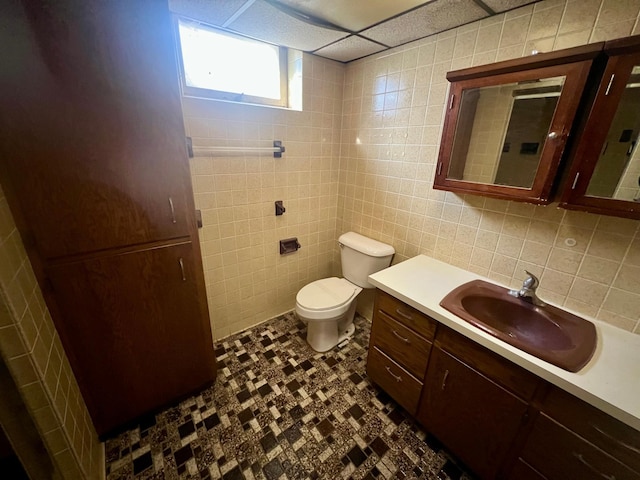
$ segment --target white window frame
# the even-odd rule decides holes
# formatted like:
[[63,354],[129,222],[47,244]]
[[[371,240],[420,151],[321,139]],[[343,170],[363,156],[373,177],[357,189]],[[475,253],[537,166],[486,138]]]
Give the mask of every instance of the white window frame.
[[288,107],[288,52],[286,47],[278,46],[279,54],[280,94],[280,99],[275,99],[232,92],[202,88],[187,85],[182,52],[182,47],[179,30],[179,22],[190,23],[205,29],[212,30],[219,34],[263,44],[273,45],[273,44],[235,33],[233,33],[199,21],[180,16],[175,16],[175,37],[178,48],[177,49],[181,87],[183,96],[190,97],[204,98],[238,103],[242,103],[283,107]]

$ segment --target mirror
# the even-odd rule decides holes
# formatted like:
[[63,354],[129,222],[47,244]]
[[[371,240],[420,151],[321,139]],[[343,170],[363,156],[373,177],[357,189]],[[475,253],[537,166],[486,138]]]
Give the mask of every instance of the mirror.
[[549,132],[566,76],[558,76],[483,87],[465,89],[462,94],[459,118],[456,128],[447,178],[491,185],[499,185],[529,189],[533,186],[547,138],[554,138],[554,134]]
[[635,65],[633,69],[630,78],[622,95],[609,129],[602,149],[586,191],[586,196],[640,202],[640,149],[637,145],[640,128],[640,65]]

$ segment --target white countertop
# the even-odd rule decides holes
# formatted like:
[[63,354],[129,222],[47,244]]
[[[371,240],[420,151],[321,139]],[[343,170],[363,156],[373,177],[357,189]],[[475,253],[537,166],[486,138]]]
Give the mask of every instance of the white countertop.
[[372,284],[436,320],[520,366],[605,412],[640,432],[640,335],[633,334],[582,315],[595,324],[598,336],[598,345],[594,356],[584,368],[576,373],[568,372],[509,345],[477,328],[439,306],[440,301],[452,290],[462,284],[477,279],[481,279],[496,283],[480,276],[424,255],[420,255],[371,275],[369,279]]

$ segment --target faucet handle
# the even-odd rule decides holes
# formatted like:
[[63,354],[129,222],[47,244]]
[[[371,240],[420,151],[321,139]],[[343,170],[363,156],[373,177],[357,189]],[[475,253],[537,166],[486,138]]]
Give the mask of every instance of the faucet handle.
[[529,276],[524,280],[523,284],[523,288],[526,288],[534,290],[538,287],[540,283],[538,278],[533,274],[526,270],[525,269],[525,273]]

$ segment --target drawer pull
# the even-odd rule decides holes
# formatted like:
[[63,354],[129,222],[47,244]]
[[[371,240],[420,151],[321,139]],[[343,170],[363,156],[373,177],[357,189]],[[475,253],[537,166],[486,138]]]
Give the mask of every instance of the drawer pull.
[[574,456],[575,457],[584,465],[593,472],[602,477],[608,480],[616,480],[615,476],[613,475],[608,475],[601,472],[588,463],[584,458],[583,455],[575,452],[572,452]]
[[170,208],[172,221],[173,224],[176,224],[177,222],[175,214],[175,210],[172,198],[168,196],[168,200]]
[[399,376],[394,374],[391,370],[389,366],[387,366],[385,367],[388,373],[398,382],[402,382],[402,378]]
[[634,446],[630,445],[615,438],[599,427],[596,424],[590,423],[591,427],[603,436],[621,446],[635,453],[640,454],[640,449]]
[[408,320],[412,320],[412,316],[410,313],[406,313],[404,312],[399,308],[396,309],[396,314],[400,315],[399,316],[404,318]]
[[402,336],[394,330],[392,332],[394,335],[395,336],[402,341],[407,344],[411,344],[410,343],[409,339]]
[[186,281],[187,280],[185,274],[184,263],[182,257],[181,259],[180,257],[178,262],[180,267],[182,277],[182,281]]
[[446,382],[448,378],[449,374],[449,370],[446,370],[444,374],[441,386],[441,389],[444,391],[446,387]]

